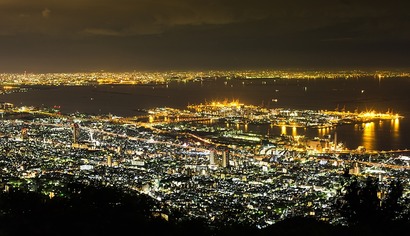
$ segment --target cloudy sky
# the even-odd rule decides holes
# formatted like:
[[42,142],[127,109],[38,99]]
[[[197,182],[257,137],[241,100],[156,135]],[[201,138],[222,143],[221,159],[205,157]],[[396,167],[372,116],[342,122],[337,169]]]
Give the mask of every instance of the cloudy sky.
[[179,70],[291,68],[401,68],[410,67],[410,1],[404,0],[253,0],[71,0],[0,0],[0,72],[84,72],[88,71]]

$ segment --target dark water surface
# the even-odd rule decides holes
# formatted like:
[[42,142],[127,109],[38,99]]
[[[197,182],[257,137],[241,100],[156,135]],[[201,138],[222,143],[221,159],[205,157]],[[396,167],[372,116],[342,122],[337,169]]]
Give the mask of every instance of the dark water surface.
[[[122,116],[132,116],[140,114],[139,109],[147,109],[155,107],[164,107],[185,108],[189,104],[203,103],[212,101],[235,100],[245,104],[262,105],[270,108],[315,109],[357,111],[374,110],[380,112],[392,111],[404,116],[404,119],[370,123],[362,127],[357,125],[343,126],[333,129],[322,130],[314,129],[288,128],[285,133],[318,137],[337,134],[337,141],[344,143],[346,147],[353,149],[361,146],[373,150],[389,150],[410,148],[410,78],[387,78],[383,79],[369,78],[341,78],[339,79],[214,79],[209,80],[184,82],[171,82],[166,85],[143,85],[85,86],[73,87],[63,86],[35,89],[26,93],[2,94],[0,100],[12,103],[18,106],[43,106],[48,107],[59,105],[63,113],[69,113],[77,111],[92,114],[112,114]],[[281,134],[285,131],[278,127],[248,126],[249,131],[264,133],[268,132]]]

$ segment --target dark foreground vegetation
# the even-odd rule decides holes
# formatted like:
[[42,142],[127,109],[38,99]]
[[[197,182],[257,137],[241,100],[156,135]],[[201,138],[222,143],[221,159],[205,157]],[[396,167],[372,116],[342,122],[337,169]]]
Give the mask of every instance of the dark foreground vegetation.
[[0,235],[98,235],[176,235],[181,236],[188,235],[192,236],[211,235],[217,236],[242,235],[262,236],[270,235],[394,235],[403,232],[409,232],[410,226],[405,204],[401,199],[403,191],[399,182],[392,182],[390,191],[384,201],[377,199],[377,183],[370,179],[362,186],[355,179],[347,185],[346,190],[340,197],[340,214],[346,218],[349,226],[334,225],[311,218],[303,217],[295,217],[284,220],[265,228],[259,229],[251,225],[245,225],[237,223],[215,222],[210,225],[205,220],[195,219],[184,220],[180,212],[170,212],[161,208],[160,204],[144,194],[127,193],[113,187],[100,187],[78,184],[68,184],[66,194],[56,196],[46,195],[40,191],[28,191],[15,188],[9,188],[0,193]]

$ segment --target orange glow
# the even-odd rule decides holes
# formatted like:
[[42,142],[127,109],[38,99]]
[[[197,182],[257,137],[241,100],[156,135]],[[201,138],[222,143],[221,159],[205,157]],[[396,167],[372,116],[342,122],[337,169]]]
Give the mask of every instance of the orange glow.
[[286,126],[281,126],[281,134],[282,134],[286,135],[287,131],[286,130]]
[[388,112],[384,113],[376,113],[373,109],[372,111],[368,111],[361,113],[360,112],[357,116],[358,118],[367,119],[374,119],[376,118],[381,119],[391,119],[398,118],[402,117],[398,114],[392,114]]
[[292,136],[297,136],[297,129],[294,125],[294,127],[292,127]]
[[393,134],[395,138],[398,138],[399,134],[399,118],[395,118],[397,119],[392,119],[391,121],[393,129]]
[[329,127],[325,127],[327,128],[319,128],[318,131],[318,135],[320,136],[324,136],[329,134],[330,132],[330,131]]
[[374,122],[371,122],[363,124],[363,145],[367,150],[373,150],[375,146],[375,126]]
[[220,102],[216,102],[214,101],[210,104],[208,104],[212,107],[239,107],[245,104],[239,103],[239,101],[238,100],[234,100],[230,102],[226,101]]

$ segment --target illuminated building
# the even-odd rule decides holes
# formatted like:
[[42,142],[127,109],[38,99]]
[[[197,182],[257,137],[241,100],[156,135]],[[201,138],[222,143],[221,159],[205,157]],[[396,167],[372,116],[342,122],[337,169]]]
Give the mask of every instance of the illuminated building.
[[357,162],[355,162],[353,166],[354,167],[350,169],[349,172],[351,174],[355,175],[359,175],[361,170],[360,169],[360,168]]
[[21,129],[21,136],[22,140],[26,140],[28,135],[27,132],[28,129],[24,127],[24,128]]
[[112,166],[112,156],[110,155],[108,155],[107,160],[107,164],[108,166]]
[[3,102],[0,103],[0,108],[4,110],[8,110],[13,108],[15,106],[11,103]]
[[224,167],[224,168],[229,166],[229,155],[228,150],[224,150],[223,152],[222,161],[222,167]]
[[209,160],[210,160],[209,164],[211,165],[215,165],[215,155],[214,150],[211,150],[210,153]]
[[80,128],[78,124],[79,123],[74,123],[73,126],[73,143],[76,144],[78,143],[78,141],[80,133]]

